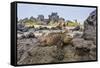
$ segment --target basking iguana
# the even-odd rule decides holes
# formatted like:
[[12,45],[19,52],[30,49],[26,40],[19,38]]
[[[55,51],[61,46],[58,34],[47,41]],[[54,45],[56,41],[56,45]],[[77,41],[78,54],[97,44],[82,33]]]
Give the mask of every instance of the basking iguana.
[[40,46],[55,46],[53,45],[57,46],[57,54],[56,58],[59,60],[62,60],[64,57],[63,46],[71,43],[72,37],[69,35],[67,35],[67,31],[63,32],[53,32],[46,35],[43,35],[40,39]]

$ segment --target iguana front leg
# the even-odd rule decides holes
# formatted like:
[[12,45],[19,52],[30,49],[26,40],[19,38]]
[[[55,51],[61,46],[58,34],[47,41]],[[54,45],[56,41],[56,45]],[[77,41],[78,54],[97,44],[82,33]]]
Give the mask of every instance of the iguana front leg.
[[63,47],[63,43],[62,42],[58,42],[57,45],[56,55],[55,58],[60,61],[61,60],[65,59],[64,58],[64,54]]

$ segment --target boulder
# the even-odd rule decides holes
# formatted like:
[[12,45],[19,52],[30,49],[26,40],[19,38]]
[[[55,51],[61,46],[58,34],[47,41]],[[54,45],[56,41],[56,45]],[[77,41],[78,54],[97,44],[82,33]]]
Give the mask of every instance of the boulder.
[[92,40],[85,40],[82,38],[75,38],[72,40],[72,44],[75,50],[75,55],[81,56],[80,57],[81,59],[79,60],[95,60],[96,58],[96,44],[95,46]]
[[96,24],[97,20],[96,22],[96,10],[94,11],[91,13],[90,13],[89,17],[85,20],[84,24],[84,28],[83,35],[80,37],[74,37],[72,41],[72,44],[75,50],[75,55],[80,56],[80,60],[82,61],[83,60],[96,60],[96,26],[97,28]]
[[17,26],[17,30],[20,31],[24,32],[28,31],[28,30],[27,26],[26,28],[24,24],[20,23],[18,23]]
[[95,44],[94,46],[93,41],[89,40],[85,40],[82,38],[74,38],[72,41],[73,46],[76,48],[85,48],[90,49],[95,48]]
[[88,18],[84,21],[84,33],[83,31],[84,35],[83,33],[83,38],[87,40],[93,40],[96,45],[96,29],[97,25],[96,27],[97,22],[96,15],[96,10],[91,13],[90,14]]

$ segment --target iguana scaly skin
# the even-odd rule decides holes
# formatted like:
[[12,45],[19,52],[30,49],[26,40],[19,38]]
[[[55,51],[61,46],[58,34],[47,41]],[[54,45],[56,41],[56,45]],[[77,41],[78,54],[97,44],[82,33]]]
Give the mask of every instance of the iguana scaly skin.
[[66,32],[57,32],[55,33],[50,33],[41,37],[40,42],[40,46],[53,46],[53,45],[57,46],[57,53],[56,57],[58,60],[62,60],[64,57],[63,47],[66,43],[66,45],[71,43],[72,37],[71,36],[66,34]]
[[54,33],[50,33],[46,35],[41,37],[40,40],[41,46],[50,46],[54,45],[62,47],[64,44],[70,44],[72,39],[73,38],[69,35],[68,35],[64,32],[58,32]]

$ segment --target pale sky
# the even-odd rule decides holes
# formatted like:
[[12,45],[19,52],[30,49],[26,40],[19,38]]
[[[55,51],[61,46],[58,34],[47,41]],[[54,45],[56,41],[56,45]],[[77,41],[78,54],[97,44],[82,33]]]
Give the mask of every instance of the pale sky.
[[97,8],[89,7],[83,7],[69,6],[64,6],[50,5],[45,5],[33,4],[19,3],[18,2],[17,11],[18,16],[17,14],[18,20],[28,17],[26,18],[30,18],[32,16],[36,18],[37,18],[37,16],[41,14],[44,15],[45,18],[48,18],[48,14],[49,15],[53,12],[57,12],[59,16],[64,18],[66,20],[73,20],[77,19],[77,21],[83,23],[85,19],[89,16],[90,13],[96,9]]

